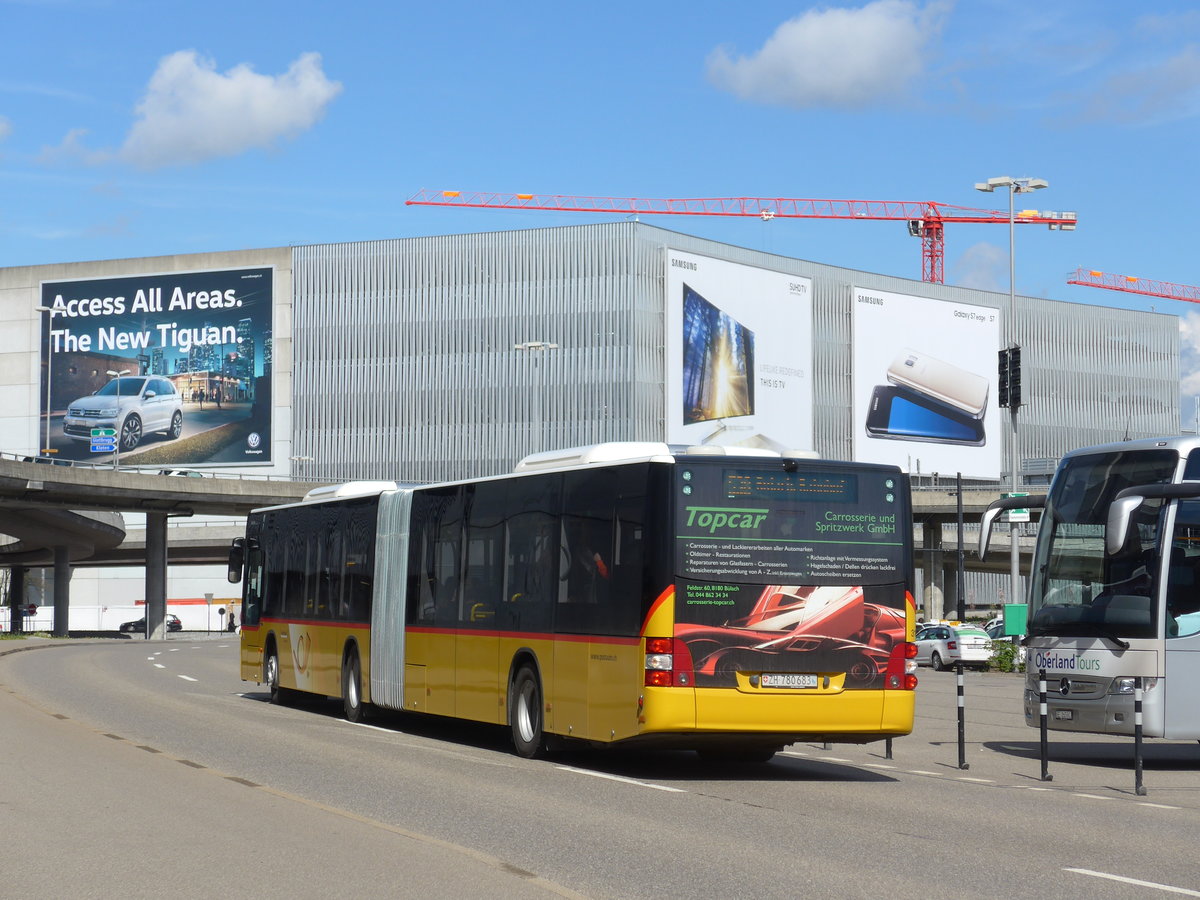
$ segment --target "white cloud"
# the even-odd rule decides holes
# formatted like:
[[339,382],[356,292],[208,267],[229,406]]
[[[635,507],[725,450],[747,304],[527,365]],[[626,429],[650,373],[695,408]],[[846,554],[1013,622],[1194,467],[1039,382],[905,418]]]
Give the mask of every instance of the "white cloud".
[[215,61],[199,58],[195,51],[179,51],[164,58],[149,82],[146,93],[137,108],[138,116],[117,156],[144,169],[196,163],[215,158],[238,155],[250,149],[272,147],[280,138],[291,138],[312,127],[319,120],[330,102],[342,91],[341,83],[330,81],[322,71],[319,53],[302,54],[281,76],[260,75],[243,63],[223,74],[216,71]]
[[11,123],[5,116],[0,116],[0,141],[4,140],[13,133]]
[[828,107],[859,109],[900,97],[925,71],[925,48],[937,35],[952,4],[946,0],[935,0],[922,8],[909,0],[877,0],[862,7],[850,9],[832,8],[812,10],[781,25],[756,54],[733,58],[725,47],[714,50],[707,60],[708,78],[717,86],[747,100],[796,108]]
[[1200,49],[1190,44],[1178,53],[1160,62],[1122,72],[1111,77],[1088,98],[1079,118],[1085,121],[1113,122],[1127,125],[1160,124],[1194,116],[1200,112]]
[[973,245],[963,252],[953,265],[954,283],[962,287],[993,291],[1006,290],[1008,285],[1008,256],[1006,251],[995,245],[982,242]]
[[59,145],[52,147],[43,147],[39,156],[39,161],[49,164],[66,163],[77,161],[89,163],[103,162],[108,158],[108,154],[90,150],[82,144],[82,139],[89,132],[85,129],[78,128],[69,130]]

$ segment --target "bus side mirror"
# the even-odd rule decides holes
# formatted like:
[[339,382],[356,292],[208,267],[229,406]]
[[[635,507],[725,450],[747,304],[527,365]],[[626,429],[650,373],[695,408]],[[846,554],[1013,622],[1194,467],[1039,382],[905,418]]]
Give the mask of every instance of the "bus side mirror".
[[1105,551],[1107,555],[1112,556],[1120,553],[1127,540],[1130,520],[1134,511],[1142,504],[1145,498],[1140,495],[1131,495],[1117,498],[1109,506],[1105,532]]
[[985,559],[992,528],[996,518],[1003,512],[1011,510],[1028,509],[1045,509],[1047,502],[1047,495],[1019,495],[1000,498],[989,504],[981,518],[981,522],[978,552],[978,556],[981,561]]
[[241,582],[245,559],[245,540],[241,538],[235,538],[232,543],[229,553],[227,579],[229,583],[235,584]]
[[978,550],[978,557],[981,562],[985,560],[993,524],[996,519],[1003,511],[1002,508],[989,506],[985,511],[981,519]]

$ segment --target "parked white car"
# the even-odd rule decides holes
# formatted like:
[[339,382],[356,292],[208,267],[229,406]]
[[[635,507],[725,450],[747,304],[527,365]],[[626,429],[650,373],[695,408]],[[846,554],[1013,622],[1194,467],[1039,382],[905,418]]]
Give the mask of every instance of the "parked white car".
[[160,376],[131,376],[115,378],[94,394],[80,398],[70,403],[63,421],[64,434],[75,440],[90,441],[92,429],[107,428],[117,431],[120,451],[125,452],[136,448],[146,432],[162,432],[170,439],[179,438],[183,428],[182,398],[171,381]]
[[936,671],[941,671],[961,661],[964,666],[987,667],[992,654],[992,641],[982,629],[974,626],[954,626],[938,624],[925,625],[917,632],[915,640],[917,648],[916,662],[920,665],[929,665]]

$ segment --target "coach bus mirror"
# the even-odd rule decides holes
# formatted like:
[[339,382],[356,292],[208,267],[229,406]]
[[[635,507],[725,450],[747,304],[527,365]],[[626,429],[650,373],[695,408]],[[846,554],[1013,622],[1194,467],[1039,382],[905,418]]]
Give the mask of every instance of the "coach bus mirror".
[[1112,556],[1120,553],[1126,542],[1132,513],[1143,503],[1144,499],[1141,495],[1131,495],[1118,498],[1111,503],[1109,507],[1105,533],[1105,551],[1107,555]]
[[229,553],[227,578],[228,582],[236,584],[241,581],[245,558],[244,542],[244,538],[235,538],[231,546]]
[[985,560],[993,524],[996,519],[1004,510],[998,507],[989,506],[985,511],[981,519],[978,552],[978,557],[980,561]]

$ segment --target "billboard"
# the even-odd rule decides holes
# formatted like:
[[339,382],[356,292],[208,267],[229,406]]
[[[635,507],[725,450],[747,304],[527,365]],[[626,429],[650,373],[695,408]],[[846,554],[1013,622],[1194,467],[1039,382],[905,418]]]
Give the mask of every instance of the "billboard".
[[271,462],[271,374],[273,291],[273,267],[41,282],[42,352],[41,454],[58,459],[106,461],[132,466],[186,466],[263,464]]
[[1001,323],[997,309],[857,287],[853,288],[853,417],[854,457],[859,461],[898,465],[910,472],[951,474],[998,479],[1002,463],[1003,426],[996,403],[997,361]]
[[666,280],[666,399],[665,438],[669,443],[721,445],[775,450],[812,449],[813,437],[811,279],[668,249]]

